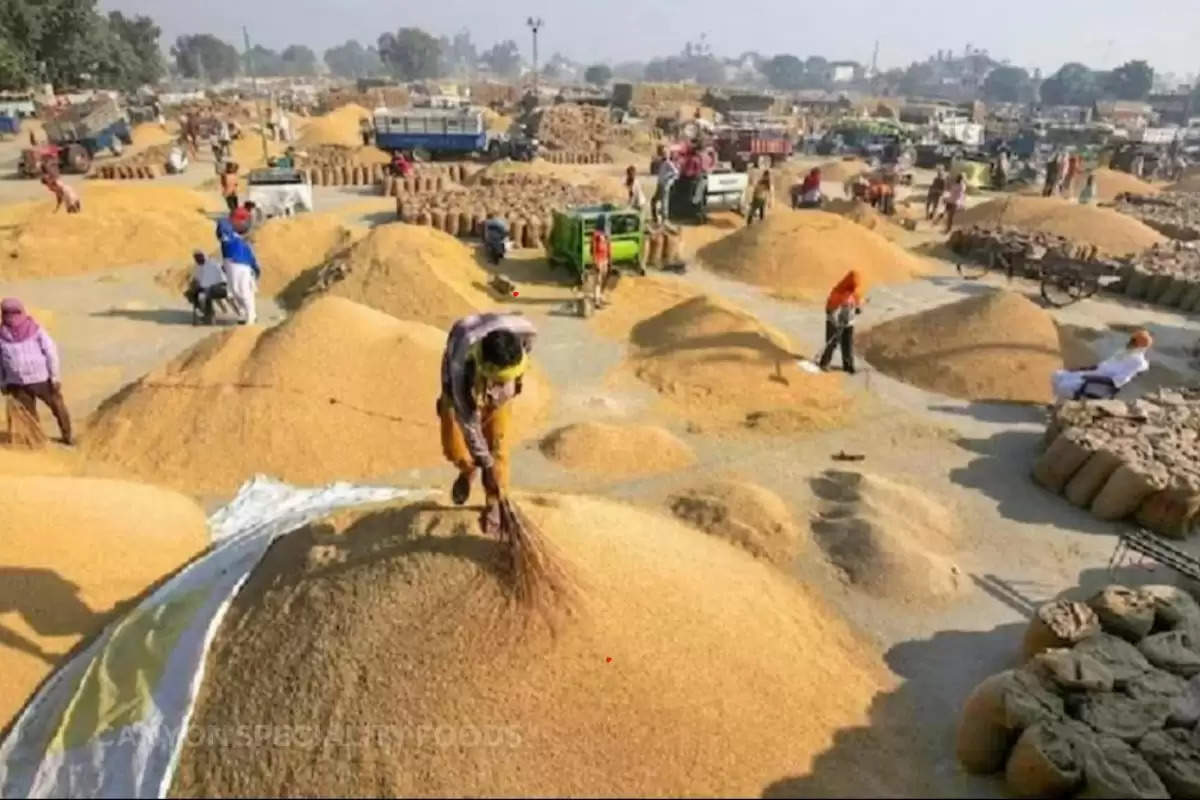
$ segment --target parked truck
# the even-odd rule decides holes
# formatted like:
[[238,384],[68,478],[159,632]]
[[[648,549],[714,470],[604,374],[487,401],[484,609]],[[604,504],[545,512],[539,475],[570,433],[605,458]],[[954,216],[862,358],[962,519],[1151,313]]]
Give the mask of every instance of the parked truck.
[[740,172],[751,166],[767,167],[778,164],[789,158],[794,148],[794,141],[788,128],[783,125],[758,124],[733,127],[718,128],[716,132],[716,150],[720,160],[731,164],[734,170]]
[[30,177],[38,175],[46,164],[51,164],[66,172],[82,174],[87,172],[97,154],[106,149],[119,156],[125,147],[132,144],[132,135],[128,121],[120,105],[111,96],[99,94],[88,100],[63,107],[43,106],[41,110],[47,143],[23,150],[20,168],[23,175]]
[[481,109],[437,109],[431,108],[381,109],[374,112],[374,134],[376,148],[393,153],[402,152],[419,161],[427,161],[442,157],[468,157],[481,154],[493,158],[509,157],[531,159],[536,151],[536,141],[504,134],[489,134]]

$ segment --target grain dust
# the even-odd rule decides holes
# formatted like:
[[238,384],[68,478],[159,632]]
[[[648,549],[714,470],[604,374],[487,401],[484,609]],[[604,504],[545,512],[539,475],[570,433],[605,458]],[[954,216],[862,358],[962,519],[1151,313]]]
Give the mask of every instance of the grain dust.
[[1050,314],[1023,296],[1005,291],[993,291],[883,323],[868,330],[862,338],[862,352],[873,366],[888,375],[927,390],[968,400],[1032,403],[1051,403],[1050,374],[1063,367],[1059,333]]
[[389,738],[319,739],[310,747],[250,747],[186,744],[172,796],[330,794],[449,795],[756,795],[782,775],[806,773],[840,730],[865,724],[871,697],[893,685],[869,643],[859,640],[821,599],[764,563],[668,518],[603,500],[552,496],[520,499],[581,586],[578,610],[553,637],[543,626],[512,625],[514,610],[495,574],[498,546],[476,534],[476,512],[425,505],[392,506],[309,527],[279,540],[236,599],[212,647],[192,727],[220,731],[234,725],[351,730],[384,730]]

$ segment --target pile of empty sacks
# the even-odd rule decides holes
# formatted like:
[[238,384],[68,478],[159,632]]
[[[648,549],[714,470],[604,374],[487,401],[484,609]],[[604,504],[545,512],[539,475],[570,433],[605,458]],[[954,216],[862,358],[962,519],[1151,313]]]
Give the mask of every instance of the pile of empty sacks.
[[1041,605],[1027,630],[1023,645],[1022,666],[986,678],[970,693],[962,711],[956,738],[956,756],[966,770],[977,775],[1003,773],[1009,789],[1020,797],[1200,798],[1200,608],[1192,596],[1178,587],[1163,585],[1133,589],[1111,584],[1084,602],[1061,600]]
[[1133,258],[1123,272],[1124,276],[1124,293],[1128,297],[1158,305],[1190,312],[1200,312],[1200,242],[1174,242],[1163,245],[1157,245]]
[[1185,192],[1171,192],[1158,195],[1139,195],[1126,193],[1118,196],[1114,204],[1116,209],[1141,221],[1169,238],[1184,241],[1194,241],[1200,239],[1200,194]]
[[1200,506],[1200,389],[1161,389],[1135,401],[1071,401],[1060,403],[1052,409],[1044,440],[1046,447],[1033,468],[1034,480],[1047,489],[1064,495],[1070,502],[1107,521],[1131,517],[1141,526],[1165,536],[1182,540],[1194,529]]

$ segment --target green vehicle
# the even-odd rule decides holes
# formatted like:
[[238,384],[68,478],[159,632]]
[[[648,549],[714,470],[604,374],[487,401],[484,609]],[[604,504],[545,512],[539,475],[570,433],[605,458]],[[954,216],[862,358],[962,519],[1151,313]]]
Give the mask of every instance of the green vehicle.
[[583,295],[579,305],[582,316],[590,315],[596,277],[591,254],[591,236],[599,219],[604,218],[610,237],[612,269],[609,277],[610,285],[617,280],[618,269],[623,266],[630,268],[639,274],[644,274],[643,255],[645,244],[645,225],[640,212],[630,207],[607,204],[603,205],[574,207],[555,213],[547,247],[548,257],[552,265],[564,267],[572,273]]

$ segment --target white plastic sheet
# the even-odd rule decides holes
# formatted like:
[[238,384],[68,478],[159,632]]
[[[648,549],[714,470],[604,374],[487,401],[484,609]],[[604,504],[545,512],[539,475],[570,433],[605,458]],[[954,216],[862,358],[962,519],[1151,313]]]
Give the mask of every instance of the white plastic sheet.
[[242,487],[233,501],[209,519],[213,548],[177,574],[58,670],[29,703],[0,747],[0,797],[163,798],[169,789],[202,679],[207,652],[234,595],[261,560],[273,539],[340,508],[383,501],[418,493],[390,488],[337,484],[315,489],[298,489],[260,475]]

